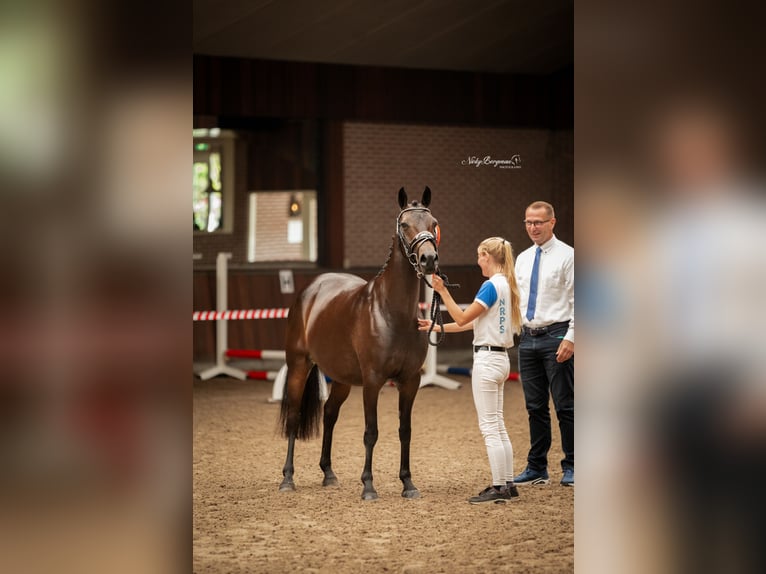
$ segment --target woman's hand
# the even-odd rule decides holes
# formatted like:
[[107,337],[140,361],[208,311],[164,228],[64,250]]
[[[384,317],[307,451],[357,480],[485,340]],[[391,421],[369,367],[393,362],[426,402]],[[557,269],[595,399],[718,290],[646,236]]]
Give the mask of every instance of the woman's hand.
[[[418,331],[429,331],[432,324],[431,320],[422,319],[418,319]],[[441,328],[438,325],[434,325],[434,332],[441,332]]]
[[447,292],[447,288],[445,287],[444,282],[439,276],[434,274],[432,277],[432,283],[434,291],[438,293],[443,296]]

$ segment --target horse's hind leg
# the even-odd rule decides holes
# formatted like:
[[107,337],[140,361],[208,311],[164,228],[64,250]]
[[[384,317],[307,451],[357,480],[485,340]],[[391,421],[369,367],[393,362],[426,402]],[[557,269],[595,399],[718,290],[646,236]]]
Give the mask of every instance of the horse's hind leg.
[[399,434],[401,449],[400,474],[399,475],[403,485],[403,489],[402,496],[406,498],[419,498],[420,494],[418,490],[414,485],[411,479],[410,464],[411,416],[412,409],[415,397],[419,388],[420,377],[418,373],[414,380],[399,385],[399,409],[400,417]]
[[283,480],[279,487],[279,491],[295,491],[295,486],[293,478],[294,470],[293,462],[295,438],[295,434],[290,434],[288,437],[288,447],[286,459],[283,469]]
[[349,395],[351,386],[333,381],[329,396],[324,407],[322,452],[320,462],[320,467],[324,473],[323,486],[336,486],[338,482],[337,478],[332,469],[331,458],[331,453],[334,427],[337,421],[340,408]]
[[303,393],[311,366],[307,358],[301,357],[297,360],[289,360],[288,365],[288,374],[284,392],[281,415],[284,433],[288,440],[288,446],[286,458],[283,470],[283,480],[279,487],[279,491],[295,491],[295,486],[293,478],[294,472],[294,447],[300,422],[300,411]]

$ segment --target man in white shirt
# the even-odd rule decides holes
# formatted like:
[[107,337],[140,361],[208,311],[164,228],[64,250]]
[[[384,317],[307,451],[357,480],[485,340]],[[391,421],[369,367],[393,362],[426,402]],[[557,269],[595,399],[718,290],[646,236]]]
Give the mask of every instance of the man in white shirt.
[[551,444],[551,422],[548,396],[552,396],[560,430],[564,458],[561,462],[563,476],[560,483],[565,486],[574,486],[574,249],[556,238],[553,232],[556,221],[554,209],[548,202],[536,201],[526,209],[524,222],[529,236],[535,244],[517,256],[515,269],[520,292],[520,299],[523,324],[519,349],[519,365],[530,428],[530,449],[525,470],[513,479],[515,484],[548,484],[547,457]]

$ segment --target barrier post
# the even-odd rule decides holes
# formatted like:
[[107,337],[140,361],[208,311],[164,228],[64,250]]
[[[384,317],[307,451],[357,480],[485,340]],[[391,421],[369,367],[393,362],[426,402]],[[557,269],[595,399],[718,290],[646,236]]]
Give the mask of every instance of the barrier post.
[[[420,384],[420,388],[427,385],[435,385],[443,387],[450,390],[458,390],[462,384],[447,377],[437,374],[437,366],[436,347],[429,344],[424,366],[424,372],[421,376]],[[425,290],[425,299],[429,306],[433,296],[433,289],[426,283]],[[429,274],[428,279],[432,282],[433,276]],[[435,333],[438,337],[438,333],[431,332],[433,336]]]
[[[227,347],[227,328],[228,322],[224,317],[216,320],[216,365],[197,374],[201,380],[206,380],[219,375],[226,375],[241,380],[247,380],[247,375],[244,370],[233,368],[225,363],[225,354]],[[227,261],[233,254],[219,252],[216,261],[216,304],[217,310],[222,312],[228,310],[227,305]]]

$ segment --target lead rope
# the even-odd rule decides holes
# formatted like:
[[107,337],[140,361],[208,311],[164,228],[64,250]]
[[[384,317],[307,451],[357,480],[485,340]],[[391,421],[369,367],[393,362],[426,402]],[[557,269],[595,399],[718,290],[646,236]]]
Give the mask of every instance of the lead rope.
[[[426,284],[433,290],[433,294],[430,312],[431,325],[428,331],[427,336],[428,343],[433,346],[438,346],[443,340],[445,335],[443,327],[444,325],[441,309],[441,304],[442,300],[440,295],[434,290],[432,286],[424,276],[423,279]],[[448,277],[439,270],[434,273],[439,276],[444,282],[445,286],[449,288],[460,288],[460,284],[453,284],[449,283]],[[440,327],[439,337],[436,343],[431,342],[431,334],[437,322]]]

